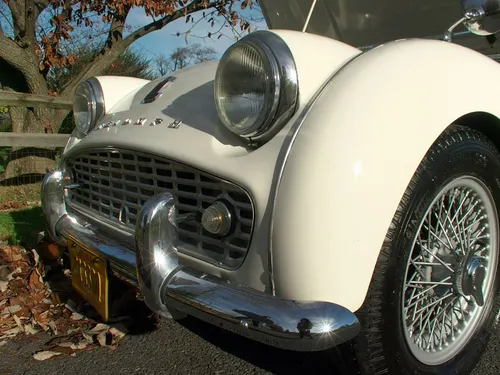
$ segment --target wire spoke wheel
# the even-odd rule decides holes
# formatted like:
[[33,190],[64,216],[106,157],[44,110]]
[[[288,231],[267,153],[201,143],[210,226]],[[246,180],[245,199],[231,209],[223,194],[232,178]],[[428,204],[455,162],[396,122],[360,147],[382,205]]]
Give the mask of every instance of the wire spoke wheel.
[[485,298],[493,287],[497,265],[498,233],[498,220],[493,198],[484,184],[476,178],[467,176],[456,179],[446,185],[436,196],[421,221],[407,262],[402,301],[402,320],[405,326],[405,338],[412,354],[421,362],[427,365],[439,365],[451,359],[463,349],[473,334],[481,319]]

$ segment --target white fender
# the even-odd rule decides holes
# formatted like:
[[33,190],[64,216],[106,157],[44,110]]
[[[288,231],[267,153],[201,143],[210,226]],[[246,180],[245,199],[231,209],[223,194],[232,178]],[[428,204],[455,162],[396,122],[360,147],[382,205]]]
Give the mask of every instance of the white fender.
[[[96,79],[98,79],[102,89],[105,103],[106,113],[120,112],[129,109],[135,93],[146,84],[151,81],[134,77],[118,76],[97,76]],[[129,98],[129,100],[125,99]]]
[[500,66],[492,60],[476,52],[457,45],[435,40],[402,40],[381,46],[359,56],[339,71],[321,94],[303,121],[287,158],[276,197],[271,246],[275,295],[298,300],[317,300],[334,302],[355,311],[360,308],[364,300],[383,241],[398,204],[414,172],[431,145],[445,128],[463,115],[478,111],[486,112],[498,117],[500,113]]

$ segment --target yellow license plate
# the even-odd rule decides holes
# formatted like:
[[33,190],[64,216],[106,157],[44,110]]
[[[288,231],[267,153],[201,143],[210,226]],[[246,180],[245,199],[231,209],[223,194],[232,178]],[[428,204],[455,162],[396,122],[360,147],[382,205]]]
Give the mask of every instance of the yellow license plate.
[[70,265],[72,276],[72,284],[75,290],[81,294],[96,310],[106,322],[108,319],[108,285],[107,264],[105,260],[92,250],[87,248],[71,238],[68,241],[68,245],[70,257]]

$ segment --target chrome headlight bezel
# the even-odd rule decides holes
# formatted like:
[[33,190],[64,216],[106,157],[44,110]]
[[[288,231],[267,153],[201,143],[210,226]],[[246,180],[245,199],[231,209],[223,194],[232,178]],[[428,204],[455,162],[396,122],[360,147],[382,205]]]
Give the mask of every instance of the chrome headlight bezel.
[[[73,104],[73,116],[76,127],[79,133],[84,136],[88,134],[94,128],[97,123],[105,114],[105,106],[103,90],[98,79],[93,77],[81,83],[75,90],[75,98]],[[86,113],[87,115],[86,121],[84,121],[76,114],[85,112],[78,107],[83,103],[78,101],[80,99],[85,101],[87,105]]]
[[[293,55],[285,41],[276,34],[270,31],[256,31],[246,36],[229,48],[224,54],[219,62],[214,83],[214,97],[216,109],[220,119],[224,126],[234,133],[242,137],[247,138],[254,142],[263,143],[274,137],[294,114],[298,103],[299,92],[298,81],[298,73]],[[226,60],[238,49],[249,47],[257,51],[261,59],[261,63],[267,67],[267,76],[269,80],[262,109],[257,118],[252,125],[244,129],[239,129],[227,119],[225,106],[220,99],[223,95],[221,91],[221,80],[226,79],[227,82],[230,78],[227,74],[226,69],[230,71],[227,67]],[[231,77],[234,85],[238,85],[238,77]],[[237,92],[237,88],[232,90]]]

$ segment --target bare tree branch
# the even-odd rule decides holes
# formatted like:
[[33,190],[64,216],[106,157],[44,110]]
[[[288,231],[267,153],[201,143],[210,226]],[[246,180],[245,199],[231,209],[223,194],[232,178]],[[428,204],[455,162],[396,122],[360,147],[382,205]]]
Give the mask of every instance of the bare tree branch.
[[64,18],[69,18],[69,16],[71,9],[71,0],[64,0],[63,8],[62,13],[61,13]]
[[18,38],[21,39],[25,29],[25,2],[23,1],[12,0],[7,2],[7,6],[8,6],[11,12],[13,21],[13,26],[14,38]]
[[[14,30],[14,27],[12,23],[4,12],[0,9],[0,16],[2,16],[4,20],[4,22],[6,22],[11,29]],[[2,23],[3,22],[0,22],[0,27]]]
[[176,20],[198,11],[216,7],[216,2],[211,2],[205,5],[198,1],[192,1],[191,3],[169,15],[165,16],[158,20],[152,22],[138,29],[123,39],[123,32],[126,16],[129,10],[126,11],[123,19],[118,20],[114,18],[111,26],[108,38],[101,52],[88,67],[72,80],[72,83],[65,88],[61,95],[71,95],[76,88],[76,85],[89,77],[101,74],[107,65],[105,62],[114,60],[124,52],[133,42],[146,35],[152,32],[160,30],[168,24]]
[[33,92],[43,92],[43,88],[46,87],[43,77],[39,74],[37,70],[33,70],[31,66],[38,66],[38,60],[35,55],[36,54],[31,53],[29,49],[25,49],[21,47],[13,40],[5,36],[0,36],[0,60],[2,60],[15,69],[22,73],[26,81],[27,87]]
[[211,2],[205,5],[197,1],[192,1],[191,3],[185,6],[185,7],[174,12],[170,15],[165,16],[157,21],[154,21],[135,31],[125,38],[124,41],[127,47],[131,44],[136,40],[152,32],[160,30],[165,26],[170,23],[178,19],[201,10],[208,9],[216,7],[216,2]]
[[21,70],[25,64],[26,54],[25,50],[19,46],[11,39],[4,35],[0,37],[0,58],[4,60],[9,64],[16,68]]
[[111,23],[106,42],[99,54],[95,58],[95,59],[88,64],[86,69],[83,70],[63,88],[61,95],[72,95],[73,91],[75,90],[78,83],[92,76],[101,74],[108,65],[101,62],[112,61],[116,59],[126,50],[127,46],[119,44],[123,41],[123,32],[126,18],[131,8],[132,7],[127,7],[122,15],[119,16],[115,15]]
[[35,0],[34,2],[39,11],[41,11],[45,9],[49,4],[49,0]]
[[[35,5],[35,0],[25,0],[25,25],[24,34],[20,34],[23,38],[24,42],[28,43],[30,47],[34,47],[36,43],[36,29],[39,12],[38,8]],[[33,48],[29,48],[34,52]]]

